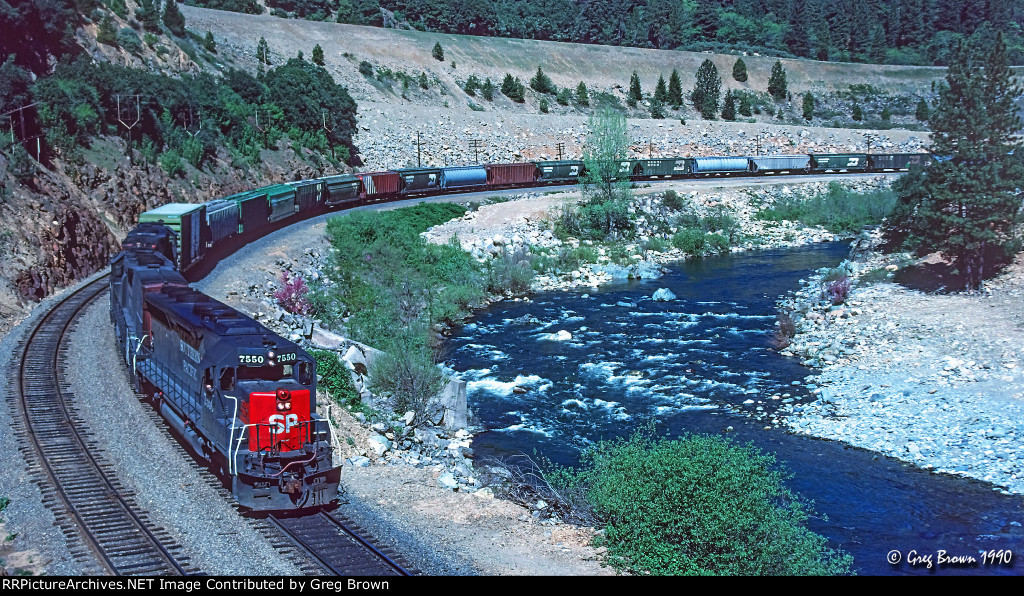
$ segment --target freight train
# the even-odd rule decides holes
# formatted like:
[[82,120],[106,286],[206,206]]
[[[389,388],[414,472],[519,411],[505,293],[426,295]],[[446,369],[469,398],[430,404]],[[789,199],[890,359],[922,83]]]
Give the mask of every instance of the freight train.
[[[427,196],[441,193],[468,192],[577,183],[587,174],[583,160],[563,160],[465,166],[409,168],[386,171],[339,175],[280,184],[236,194],[202,204],[171,203],[142,214],[139,221],[166,224],[178,234],[174,258],[181,272],[186,272],[200,262],[207,252],[223,244],[258,237],[287,220],[302,218],[326,209],[345,209],[366,204]],[[846,153],[735,157],[679,157],[619,160],[615,167],[620,177],[634,181],[719,176],[764,176],[782,174],[806,174],[905,171],[912,167],[929,165],[933,158],[927,153],[892,153],[884,154]]]
[[[227,475],[238,503],[252,510],[277,510],[313,507],[330,503],[338,494],[341,467],[333,464],[329,423],[316,414],[316,363],[304,350],[238,311],[191,288],[182,274],[213,257],[213,250],[248,242],[283,224],[326,210],[435,194],[578,183],[587,171],[581,159],[449,167],[417,168],[333,176],[274,185],[199,204],[170,203],[144,213],[111,262],[110,314],[119,346],[135,388],[151,394],[160,413],[193,450]],[[848,154],[629,159],[614,162],[619,177],[632,180],[815,173],[899,171],[931,163],[929,154]]]

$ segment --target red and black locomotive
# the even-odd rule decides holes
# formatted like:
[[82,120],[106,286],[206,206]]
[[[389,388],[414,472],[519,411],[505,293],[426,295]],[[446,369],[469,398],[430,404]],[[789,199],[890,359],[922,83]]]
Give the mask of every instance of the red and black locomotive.
[[120,348],[135,388],[152,395],[161,414],[197,454],[211,462],[230,478],[234,495],[241,505],[252,510],[283,510],[327,505],[337,497],[341,469],[333,463],[329,423],[316,413],[316,363],[308,353],[246,315],[191,288],[176,268],[176,232],[157,223],[142,224],[130,233],[111,262],[110,313]]

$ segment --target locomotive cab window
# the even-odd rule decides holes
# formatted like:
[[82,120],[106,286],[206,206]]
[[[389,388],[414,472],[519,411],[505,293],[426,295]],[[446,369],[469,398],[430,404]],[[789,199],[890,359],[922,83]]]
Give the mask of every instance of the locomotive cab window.
[[312,382],[312,365],[308,362],[303,361],[298,364],[298,380],[300,384],[309,386]]
[[293,378],[293,365],[289,364],[280,364],[273,366],[251,366],[239,365],[237,375],[238,381],[258,380],[269,381],[276,381],[289,380]]
[[222,391],[230,391],[234,389],[235,383],[235,371],[233,367],[227,367],[222,370],[220,378],[220,387]]

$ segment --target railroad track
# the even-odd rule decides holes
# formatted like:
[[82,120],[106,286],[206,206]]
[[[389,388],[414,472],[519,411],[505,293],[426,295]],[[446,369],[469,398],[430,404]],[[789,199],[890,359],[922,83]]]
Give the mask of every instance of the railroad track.
[[403,576],[418,575],[418,571],[409,569],[395,556],[386,553],[361,536],[362,532],[354,523],[333,513],[320,511],[312,515],[269,515],[268,521],[291,540],[293,544],[319,565],[320,569],[311,571],[342,576]]
[[77,413],[74,397],[64,381],[64,340],[83,310],[108,289],[108,275],[103,275],[72,293],[50,309],[18,345],[19,357],[12,362],[7,397],[15,413],[13,425],[34,480],[43,494],[43,501],[50,509],[68,540],[70,550],[79,561],[95,565],[95,572],[119,575],[183,575],[196,573],[181,552],[181,547],[162,529],[149,522],[146,513],[134,502],[132,494],[118,480],[114,470],[95,449],[90,433]]

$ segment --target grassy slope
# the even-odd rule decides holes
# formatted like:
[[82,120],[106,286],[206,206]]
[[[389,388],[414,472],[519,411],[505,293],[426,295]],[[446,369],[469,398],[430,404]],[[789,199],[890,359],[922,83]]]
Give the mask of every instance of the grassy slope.
[[[731,72],[736,56],[673,51],[427,33],[286,19],[264,15],[254,16],[183,6],[188,27],[202,35],[208,29],[214,32],[219,44],[229,44],[245,60],[254,61],[256,43],[262,34],[280,58],[295,56],[300,49],[308,57],[316,43],[323,47],[328,68],[341,80],[352,80],[353,60],[342,54],[354,54],[354,64],[361,60],[412,73],[426,69],[448,83],[454,78],[462,80],[471,74],[498,80],[507,72],[527,82],[539,64],[558,86],[574,86],[582,79],[591,87],[609,89],[616,85],[627,87],[632,71],[638,71],[645,92],[652,92],[659,75],[668,76],[673,68],[678,70],[685,90],[693,89],[695,71],[703,60],[709,58],[717,65],[727,87],[765,91],[774,58],[751,56],[743,58],[748,67],[749,81],[741,84],[731,79]],[[805,60],[783,60],[791,92],[841,90],[851,83],[868,83],[888,92],[928,91],[932,80],[943,78],[945,69],[934,67],[909,67],[820,62]],[[431,58],[431,49],[437,41],[445,48],[445,62],[439,62]],[[361,89],[355,83],[353,90],[357,95]]]

